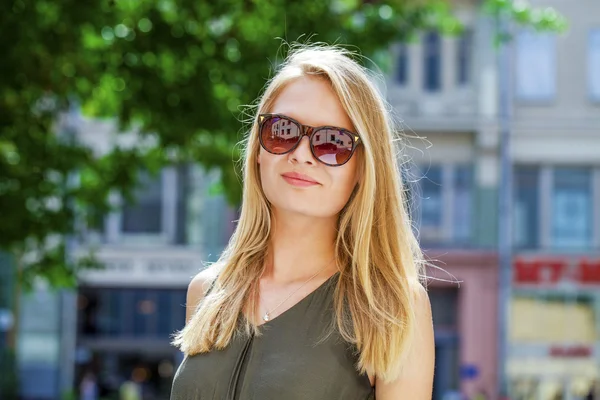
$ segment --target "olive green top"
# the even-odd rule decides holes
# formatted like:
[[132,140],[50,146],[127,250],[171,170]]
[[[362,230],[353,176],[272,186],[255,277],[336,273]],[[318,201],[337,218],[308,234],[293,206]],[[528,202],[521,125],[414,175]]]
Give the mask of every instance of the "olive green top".
[[322,339],[333,321],[333,294],[338,272],[312,292],[286,311],[260,326],[263,333],[260,337],[236,335],[227,348],[184,358],[175,375],[170,400],[358,400],[375,400],[375,391],[371,385],[367,374],[360,374],[355,368],[357,357],[356,347],[343,340],[337,331],[319,344],[315,343]]

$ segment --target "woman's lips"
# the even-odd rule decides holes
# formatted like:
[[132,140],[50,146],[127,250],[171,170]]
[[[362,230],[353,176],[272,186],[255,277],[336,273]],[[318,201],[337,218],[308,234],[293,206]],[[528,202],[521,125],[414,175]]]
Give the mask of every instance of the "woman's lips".
[[286,175],[282,175],[283,179],[290,184],[294,186],[301,187],[306,187],[318,185],[320,184],[316,182],[312,182],[300,179],[290,176]]

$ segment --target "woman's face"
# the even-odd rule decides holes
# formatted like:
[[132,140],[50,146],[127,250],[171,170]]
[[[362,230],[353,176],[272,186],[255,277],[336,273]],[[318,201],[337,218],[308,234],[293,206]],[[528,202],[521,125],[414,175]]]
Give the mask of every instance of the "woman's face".
[[[263,190],[267,198],[278,213],[294,213],[317,217],[329,217],[336,216],[346,204],[358,180],[357,168],[360,148],[356,150],[351,159],[342,166],[332,167],[324,164],[315,159],[311,151],[308,137],[303,137],[299,145],[291,152],[281,155],[271,154],[260,147],[258,160]],[[322,79],[310,77],[301,77],[286,86],[280,93],[269,112],[286,115],[303,124],[315,127],[320,126],[335,126],[355,131],[350,120],[329,83]],[[298,183],[282,176],[291,172],[306,175],[319,184],[299,187]]]

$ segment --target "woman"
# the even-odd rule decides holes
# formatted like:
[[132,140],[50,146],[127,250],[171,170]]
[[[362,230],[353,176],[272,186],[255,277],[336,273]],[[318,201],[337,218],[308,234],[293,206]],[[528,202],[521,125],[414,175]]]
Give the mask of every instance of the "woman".
[[405,208],[391,121],[384,101],[369,78],[368,73],[341,48],[321,46],[295,47],[265,89],[244,148],[244,180],[242,209],[237,228],[219,261],[197,274],[188,287],[186,326],[172,342],[186,354],[173,382],[171,400],[211,399],[310,400],[352,399],[406,400],[431,400],[434,362],[433,330],[428,296],[420,282],[422,257]]

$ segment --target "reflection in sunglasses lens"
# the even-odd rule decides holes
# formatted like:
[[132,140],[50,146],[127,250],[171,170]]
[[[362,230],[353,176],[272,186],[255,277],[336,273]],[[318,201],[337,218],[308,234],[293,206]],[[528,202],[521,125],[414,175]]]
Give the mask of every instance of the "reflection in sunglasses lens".
[[290,150],[298,142],[301,132],[298,126],[293,122],[287,119],[278,117],[273,117],[264,123],[261,132],[263,144],[270,152],[277,154],[282,154]]
[[312,143],[316,156],[323,162],[330,165],[337,165],[345,163],[350,157],[352,150],[352,137],[348,134],[342,131],[335,129],[323,129],[314,133],[312,140]]

